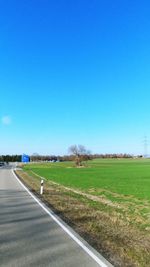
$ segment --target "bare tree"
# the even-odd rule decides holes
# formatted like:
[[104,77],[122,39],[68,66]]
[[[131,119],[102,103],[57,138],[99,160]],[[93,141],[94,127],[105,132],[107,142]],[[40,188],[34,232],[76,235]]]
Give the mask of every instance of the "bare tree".
[[82,166],[82,162],[85,160],[87,160],[89,155],[90,155],[90,151],[86,149],[83,145],[73,145],[69,147],[69,153],[74,156],[74,159],[77,167]]

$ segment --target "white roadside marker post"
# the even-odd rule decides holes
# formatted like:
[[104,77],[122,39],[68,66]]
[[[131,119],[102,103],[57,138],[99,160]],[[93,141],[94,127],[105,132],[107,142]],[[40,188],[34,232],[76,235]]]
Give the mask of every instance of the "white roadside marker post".
[[42,178],[41,180],[41,184],[40,191],[41,196],[43,193],[43,186],[44,182]]

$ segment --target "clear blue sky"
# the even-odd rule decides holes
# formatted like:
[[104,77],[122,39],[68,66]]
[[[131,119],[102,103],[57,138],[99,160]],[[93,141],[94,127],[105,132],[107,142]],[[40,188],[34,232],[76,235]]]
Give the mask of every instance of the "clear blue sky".
[[110,153],[123,152],[136,154],[143,153],[143,147],[142,140],[145,134],[150,137],[150,1],[126,0],[116,0],[112,1],[90,0],[0,0],[0,115],[1,119],[0,130],[0,154],[11,153],[27,153],[31,154],[35,152],[43,154],[67,154],[69,145],[76,144],[83,144],[94,153]]

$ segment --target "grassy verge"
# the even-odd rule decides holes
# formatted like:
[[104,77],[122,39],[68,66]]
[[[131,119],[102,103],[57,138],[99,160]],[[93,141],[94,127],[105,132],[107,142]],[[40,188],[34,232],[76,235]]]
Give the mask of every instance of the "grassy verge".
[[[45,180],[44,187],[44,194],[42,197],[45,202],[64,220],[70,225],[84,238],[101,253],[112,263],[117,267],[136,266],[144,267],[146,266],[150,266],[150,255],[149,251],[150,245],[150,221],[149,217],[150,213],[150,206],[148,200],[141,200],[134,197],[126,196],[103,189],[86,189],[88,190],[75,189],[71,187],[65,186],[49,180]],[[40,182],[40,178],[30,170],[23,171],[18,169],[17,174],[24,182],[28,186],[37,194],[39,194]]]

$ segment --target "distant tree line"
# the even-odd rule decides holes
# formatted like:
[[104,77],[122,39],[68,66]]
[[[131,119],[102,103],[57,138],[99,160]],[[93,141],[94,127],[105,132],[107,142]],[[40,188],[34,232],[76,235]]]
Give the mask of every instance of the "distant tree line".
[[95,154],[91,155],[92,159],[97,158],[133,158],[133,155],[124,153],[125,154],[121,153],[118,154],[116,153],[112,154]]
[[[94,159],[99,158],[123,158],[133,158],[133,155],[124,153],[114,154],[92,154],[83,146],[78,146],[74,145],[69,148],[70,155],[58,156],[60,155],[38,155],[38,154],[30,156],[30,160],[31,162],[38,161],[56,162],[57,161],[74,161],[77,166],[81,166],[83,162]],[[21,162],[22,156],[23,155],[1,155],[0,157],[0,161],[9,162]],[[143,157],[140,155],[136,157]]]
[[98,158],[105,159],[105,158],[108,159],[110,158],[114,159],[129,158],[133,158],[133,156],[129,154],[91,154],[90,151],[87,150],[83,147],[74,145],[69,148],[70,155],[58,156],[53,155],[51,156],[47,155],[47,156],[42,155],[38,155],[30,156],[30,161],[33,162],[42,162],[40,161],[49,162],[55,162],[60,161],[58,162],[70,161],[74,161],[76,166],[78,167],[82,167],[87,161]]
[[19,155],[0,155],[0,161],[5,162],[21,162],[21,157],[23,156]]
[[61,157],[60,156],[50,155],[31,155],[30,157],[30,161],[34,162],[35,161],[58,161],[59,160],[60,162]]

